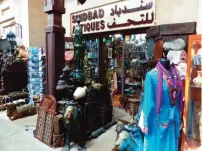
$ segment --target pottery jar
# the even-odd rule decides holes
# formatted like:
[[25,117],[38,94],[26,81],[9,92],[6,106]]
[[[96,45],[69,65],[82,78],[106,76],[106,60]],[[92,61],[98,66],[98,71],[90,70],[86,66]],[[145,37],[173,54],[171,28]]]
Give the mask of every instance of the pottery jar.
[[198,87],[202,86],[202,71],[197,71],[197,77],[193,79],[193,82],[195,86],[200,86]]

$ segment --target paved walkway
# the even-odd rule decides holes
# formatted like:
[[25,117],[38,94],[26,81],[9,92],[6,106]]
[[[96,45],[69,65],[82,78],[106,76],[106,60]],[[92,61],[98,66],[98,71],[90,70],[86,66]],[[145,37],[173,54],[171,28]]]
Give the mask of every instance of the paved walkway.
[[[42,143],[33,137],[33,131],[35,128],[28,130],[30,131],[25,131],[24,125],[27,124],[35,125],[36,123],[37,115],[20,119],[14,121],[10,121],[7,117],[5,112],[0,112],[0,151],[55,151],[61,151],[61,148],[54,149]],[[111,127],[111,128],[96,139],[89,141],[86,146],[87,147],[87,151],[110,151],[113,147],[116,136],[115,128],[116,126]],[[115,108],[113,113],[114,115],[114,119],[122,119],[126,120],[130,118],[129,117],[123,110]],[[73,145],[71,151],[77,151],[75,145]]]

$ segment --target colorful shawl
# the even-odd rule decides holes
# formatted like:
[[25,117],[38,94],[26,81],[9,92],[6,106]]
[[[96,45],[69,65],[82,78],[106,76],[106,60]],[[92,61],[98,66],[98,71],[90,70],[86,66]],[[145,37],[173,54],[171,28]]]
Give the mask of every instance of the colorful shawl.
[[[170,75],[168,71],[162,66],[160,62],[159,61],[156,67],[158,71],[158,80],[157,93],[158,91],[157,96],[156,101],[157,99],[157,105],[156,110],[157,114],[159,114],[161,105],[162,98],[162,94],[163,80],[163,73],[166,74],[167,77],[170,77]],[[184,94],[183,91],[183,85],[180,77],[176,70],[176,69],[172,64],[171,66],[171,71],[174,77],[176,77],[174,76],[178,77],[173,79],[173,82],[175,89],[177,86],[178,81],[177,83],[178,80],[179,82],[179,85],[181,90],[180,97],[180,110],[182,113],[183,109]]]

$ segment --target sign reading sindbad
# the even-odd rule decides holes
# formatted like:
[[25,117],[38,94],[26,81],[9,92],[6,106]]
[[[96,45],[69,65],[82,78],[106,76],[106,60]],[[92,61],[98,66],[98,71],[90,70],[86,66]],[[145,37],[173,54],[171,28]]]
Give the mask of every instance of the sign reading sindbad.
[[103,6],[71,14],[71,30],[73,34],[73,32],[77,23],[76,22],[77,18],[79,17],[81,21],[80,25],[81,25],[84,34],[112,31],[118,30],[131,29],[136,28],[147,27],[155,25],[156,21],[156,4],[155,0],[126,0],[124,1],[118,2]]

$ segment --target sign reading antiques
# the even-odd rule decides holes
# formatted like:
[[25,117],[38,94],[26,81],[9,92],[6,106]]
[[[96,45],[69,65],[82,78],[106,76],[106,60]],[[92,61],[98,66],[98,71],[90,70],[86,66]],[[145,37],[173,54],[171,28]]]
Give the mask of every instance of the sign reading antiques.
[[80,25],[81,25],[84,34],[101,32],[128,29],[144,27],[155,25],[155,19],[156,11],[155,0],[127,0],[123,1],[91,9],[77,13],[75,13],[71,14],[71,30],[73,34],[75,27],[77,23],[76,22],[77,18],[79,17],[81,21]]

